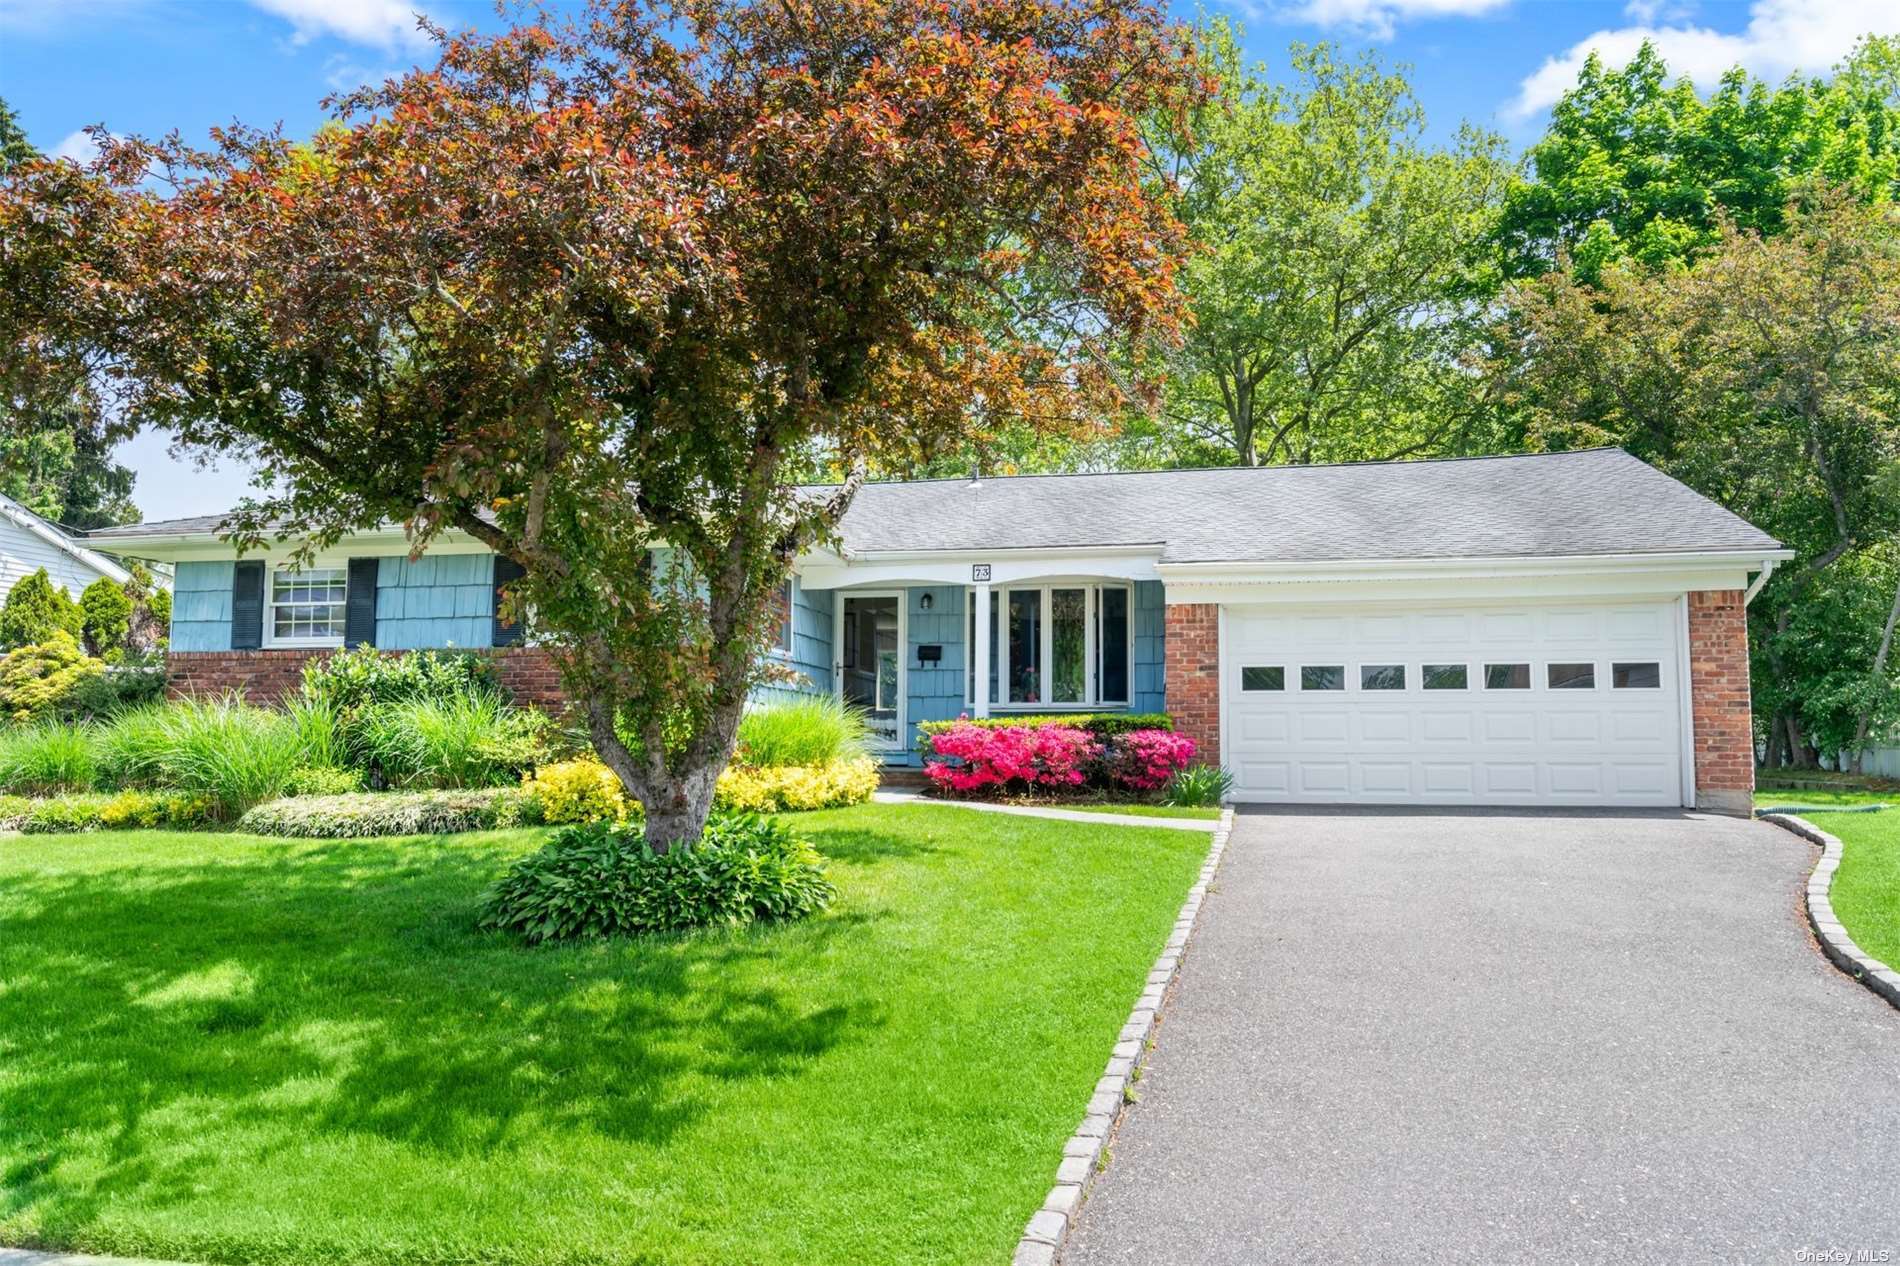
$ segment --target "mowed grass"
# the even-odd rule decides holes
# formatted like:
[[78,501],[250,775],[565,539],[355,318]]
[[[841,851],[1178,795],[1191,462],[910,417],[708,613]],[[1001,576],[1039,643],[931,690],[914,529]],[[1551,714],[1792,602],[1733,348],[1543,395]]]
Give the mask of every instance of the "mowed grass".
[[800,817],[828,858],[841,892],[831,912],[804,924],[532,951],[472,928],[483,887],[540,833],[338,842],[150,832],[0,839],[0,1243],[212,1262],[780,1263],[1003,1262],[1036,1207],[1209,844],[1202,832],[1085,825],[917,805],[872,805]]
[[1179,807],[1142,803],[1085,802],[1077,803],[1050,802],[1046,807],[1073,810],[1082,812],[1215,821],[1220,817],[1221,809],[1217,807],[1184,806]]
[[1805,816],[1819,828],[1842,839],[1842,862],[1830,888],[1830,902],[1838,919],[1863,950],[1890,966],[1900,966],[1900,809],[1870,813],[1814,813]]
[[1892,791],[1883,792],[1847,789],[1811,789],[1758,787],[1753,798],[1756,808],[1813,806],[1900,805],[1900,792]]

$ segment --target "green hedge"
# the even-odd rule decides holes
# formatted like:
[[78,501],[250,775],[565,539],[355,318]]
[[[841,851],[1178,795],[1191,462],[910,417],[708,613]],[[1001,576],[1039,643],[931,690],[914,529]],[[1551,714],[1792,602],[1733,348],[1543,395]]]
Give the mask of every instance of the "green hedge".
[[1172,717],[1164,713],[1096,712],[1091,713],[1023,714],[992,715],[986,718],[966,718],[950,721],[927,721],[917,723],[921,746],[928,751],[930,737],[964,723],[984,728],[1022,727],[1031,728],[1043,725],[1059,725],[1085,730],[1098,740],[1104,740],[1133,731],[1147,729],[1173,730]]

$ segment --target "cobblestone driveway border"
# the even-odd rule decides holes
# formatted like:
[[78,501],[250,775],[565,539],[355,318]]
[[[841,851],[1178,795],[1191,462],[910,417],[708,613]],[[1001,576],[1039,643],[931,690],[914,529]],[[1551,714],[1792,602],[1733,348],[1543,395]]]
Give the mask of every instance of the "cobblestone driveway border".
[[1823,851],[1806,884],[1805,905],[1810,924],[1825,953],[1839,968],[1896,1007],[1900,1009],[1900,973],[1862,950],[1836,917],[1828,894],[1844,853],[1841,840],[1800,817],[1781,813],[1762,814],[1760,818],[1820,846]]
[[1178,915],[1177,920],[1116,1043],[1102,1077],[1098,1081],[1080,1126],[1066,1143],[1055,1181],[1042,1207],[1030,1219],[1014,1255],[1013,1266],[1050,1266],[1056,1259],[1081,1204],[1098,1171],[1108,1141],[1129,1101],[1137,1070],[1145,1062],[1149,1040],[1168,989],[1179,970],[1182,955],[1194,931],[1202,900],[1217,872],[1232,828],[1234,809],[1225,807],[1214,831],[1209,854]]

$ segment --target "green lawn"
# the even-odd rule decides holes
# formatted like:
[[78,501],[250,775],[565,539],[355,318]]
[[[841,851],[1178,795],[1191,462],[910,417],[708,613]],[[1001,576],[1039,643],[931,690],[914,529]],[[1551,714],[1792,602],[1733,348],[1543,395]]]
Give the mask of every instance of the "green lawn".
[[1842,839],[1842,862],[1829,891],[1836,916],[1863,950],[1891,966],[1900,964],[1900,809],[1871,813],[1813,813],[1805,816],[1821,829]]
[[1900,806],[1900,792],[1890,791],[1883,792],[1855,790],[1818,789],[1758,787],[1755,793],[1755,804],[1758,809],[1780,806],[1817,806],[1883,804]]
[[801,925],[534,951],[471,930],[481,890],[537,832],[340,843],[156,832],[0,839],[0,1242],[203,1261],[438,1263],[1003,1262],[1036,1207],[1209,844],[1201,832],[1076,824],[918,805],[878,805],[803,816],[841,889],[830,913]]
[[1202,820],[1217,820],[1223,811],[1218,807],[1174,807],[1142,803],[1083,802],[1077,803],[1050,802],[1039,806],[1092,813],[1125,814],[1139,816]]

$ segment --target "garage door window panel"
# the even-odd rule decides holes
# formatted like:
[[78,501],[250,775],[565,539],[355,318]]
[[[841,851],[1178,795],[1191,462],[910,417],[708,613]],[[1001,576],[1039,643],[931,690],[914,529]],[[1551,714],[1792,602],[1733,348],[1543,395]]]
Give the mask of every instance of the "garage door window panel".
[[1587,662],[1554,662],[1547,665],[1547,687],[1552,690],[1590,690],[1595,688],[1595,664]]
[[1283,666],[1243,666],[1241,673],[1241,690],[1248,693],[1285,691],[1285,670]]
[[1362,691],[1403,691],[1406,687],[1406,670],[1403,664],[1367,664],[1360,667],[1360,687]]
[[1345,665],[1302,666],[1300,677],[1300,687],[1302,691],[1315,692],[1345,691]]
[[1529,690],[1531,683],[1530,663],[1486,663],[1484,684],[1487,690]]
[[1640,662],[1617,662],[1612,665],[1612,689],[1661,689],[1660,663],[1644,661]]
[[1464,664],[1425,664],[1421,671],[1421,683],[1424,690],[1443,690],[1462,691],[1468,689],[1468,667]]

